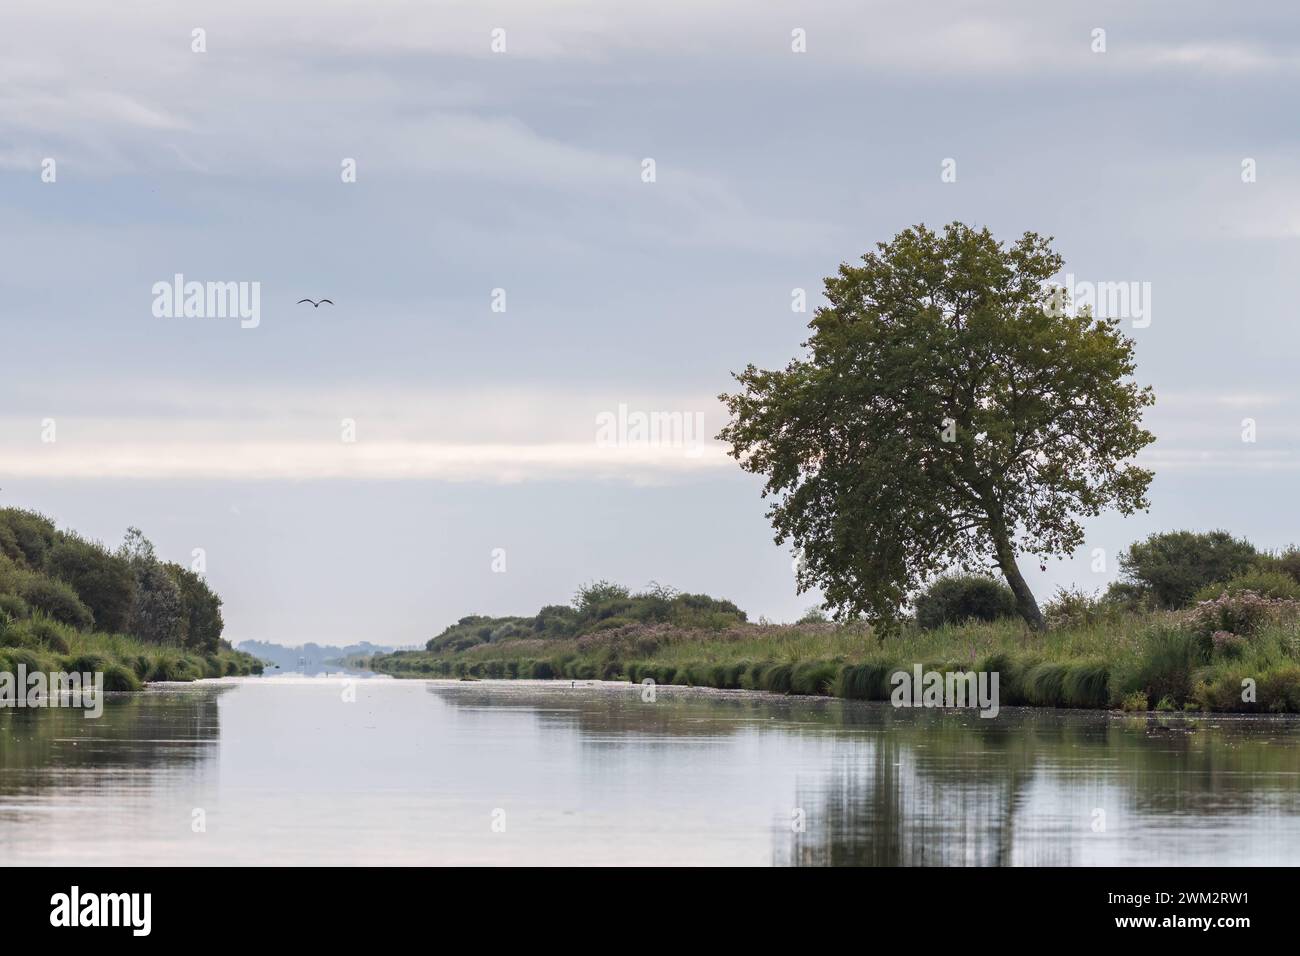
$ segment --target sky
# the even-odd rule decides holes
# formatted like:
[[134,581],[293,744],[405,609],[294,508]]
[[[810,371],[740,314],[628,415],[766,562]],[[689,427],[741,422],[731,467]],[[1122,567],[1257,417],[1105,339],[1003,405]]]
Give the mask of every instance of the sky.
[[[100,3],[89,0],[5,0],[0,38],[0,505],[28,507],[112,546],[138,525],[167,559],[187,562],[201,548],[233,641],[419,644],[466,613],[530,613],[598,578],[715,594],[774,621],[797,619],[820,595],[796,592],[790,547],[775,545],[756,477],[744,474],[713,437],[726,419],[717,397],[747,363],[773,368],[799,356],[823,278],[908,226],[963,220],[1011,241],[1028,229],[1052,237],[1075,283],[1126,283],[1139,380],[1153,386],[1150,513],[1096,518],[1074,556],[1021,564],[1041,601],[1061,585],[1097,589],[1116,577],[1119,551],[1157,529],[1223,527],[1272,549],[1299,539],[1290,520],[1297,474],[1300,247],[1300,24],[1288,3],[950,2],[692,2],[300,0]],[[190,316],[157,301],[178,274],[187,282],[257,284],[257,315]],[[639,441],[637,415],[677,422],[677,431]],[[793,311],[794,289],[807,290],[808,312]]]

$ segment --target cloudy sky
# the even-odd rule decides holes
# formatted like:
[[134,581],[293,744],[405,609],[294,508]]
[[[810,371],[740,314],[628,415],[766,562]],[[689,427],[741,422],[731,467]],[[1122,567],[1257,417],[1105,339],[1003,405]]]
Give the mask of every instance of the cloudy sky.
[[[1078,556],[1027,571],[1041,599],[1062,583],[1098,588],[1115,576],[1115,552],[1154,529],[1227,527],[1271,548],[1290,543],[1297,473],[1300,263],[1299,28],[1288,3],[938,3],[523,0],[454,3],[387,0],[222,0],[218,2],[7,0],[0,24],[0,489],[0,502],[32,508],[112,544],[134,523],[174,560],[203,547],[233,640],[419,642],[465,613],[526,613],[599,576],[638,586],[654,581],[731,598],[755,616],[792,620],[818,598],[795,593],[790,552],[773,544],[757,485],[711,442],[636,448],[596,441],[598,415],[677,412],[712,436],[724,421],[715,397],[746,362],[775,366],[799,354],[809,316],[791,311],[791,290],[805,287],[815,308],[822,277],[910,224],[966,220],[1010,239],[1029,229],[1054,236],[1075,281],[1140,283],[1146,315],[1132,323],[1142,381],[1154,385],[1151,514],[1097,520]],[[155,316],[153,286],[180,273],[189,281],[260,282],[260,320]],[[1094,547],[1111,556],[1104,573],[1091,570]],[[1242,442],[1242,419],[1254,419],[1256,441]],[[493,549],[504,549],[506,573],[493,572]]]

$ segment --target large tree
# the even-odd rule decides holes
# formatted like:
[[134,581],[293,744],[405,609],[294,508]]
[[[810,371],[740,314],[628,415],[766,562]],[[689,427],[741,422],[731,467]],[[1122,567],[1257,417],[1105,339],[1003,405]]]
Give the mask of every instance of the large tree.
[[1018,610],[1030,627],[1042,629],[1042,615],[1017,565],[1018,554],[1069,554],[1084,541],[1080,520],[1112,506],[1127,514],[1144,507],[1152,473],[1127,461],[1154,438],[1140,426],[1142,410],[1154,401],[1151,390],[1134,384],[1133,344],[1114,319],[1095,319],[1087,309],[1074,313],[1048,281],[1064,263],[1047,240],[1031,232],[1007,247],[988,232],[953,222],[940,234],[921,225],[906,230],[825,281],[826,305],[815,312],[807,357],[772,372],[749,366],[736,376],[741,391],[720,396],[732,417],[720,434],[744,469],[764,476],[777,543],[791,541],[800,551],[799,589],[818,586],[839,617],[861,614],[889,623],[922,583],[953,565],[972,571],[995,564],[1016,596]]

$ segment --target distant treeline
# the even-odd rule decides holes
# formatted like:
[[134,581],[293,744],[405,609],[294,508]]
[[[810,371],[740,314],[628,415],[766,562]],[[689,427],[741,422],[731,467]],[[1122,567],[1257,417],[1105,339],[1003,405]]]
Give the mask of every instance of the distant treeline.
[[201,655],[213,655],[220,649],[222,630],[221,600],[200,575],[176,563],[159,560],[150,541],[136,528],[129,528],[123,542],[115,551],[69,531],[59,531],[51,520],[30,510],[0,508],[0,624],[19,635],[24,622],[53,621],[78,631],[128,635],[144,643],[175,648]]
[[746,614],[730,601],[717,599],[706,595],[682,593],[653,583],[643,592],[633,593],[627,587],[601,580],[580,588],[571,605],[547,605],[534,616],[495,617],[475,615],[466,616],[426,643],[426,650],[454,653],[482,644],[531,638],[574,638],[631,624],[668,624],[679,628],[716,630],[747,622]]
[[237,649],[282,668],[292,669],[302,665],[312,667],[329,664],[340,664],[351,658],[371,657],[378,654],[391,653],[395,648],[390,646],[378,645],[365,641],[343,646],[320,645],[313,642],[291,647],[257,640],[245,640],[238,645]]

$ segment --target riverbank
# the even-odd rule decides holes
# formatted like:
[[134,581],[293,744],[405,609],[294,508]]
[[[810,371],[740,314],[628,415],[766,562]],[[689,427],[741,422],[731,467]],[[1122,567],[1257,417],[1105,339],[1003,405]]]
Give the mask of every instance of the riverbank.
[[621,680],[869,700],[888,701],[894,688],[891,678],[897,672],[913,673],[916,666],[941,673],[979,671],[998,674],[1001,706],[1243,713],[1300,713],[1300,632],[1292,616],[1279,616],[1244,638],[1200,631],[1183,614],[1127,614],[1034,634],[1018,621],[1006,620],[922,630],[911,626],[881,641],[866,626],[819,623],[794,625],[735,624],[721,629],[682,628],[671,625],[625,625],[571,639],[507,637],[457,650],[408,651],[370,657],[359,664],[394,677],[453,677]]
[[135,691],[154,681],[192,681],[205,678],[262,674],[263,662],[249,654],[224,647],[206,655],[145,643],[125,635],[111,635],[62,629],[45,637],[48,642],[31,642],[31,646],[4,646],[4,635],[0,633],[0,673],[15,673],[22,664],[28,673],[73,672],[103,673],[106,691]]
[[261,674],[263,665],[255,656],[235,650],[222,636],[221,598],[207,584],[200,559],[192,568],[158,559],[152,543],[136,528],[128,528],[122,546],[112,552],[102,544],[58,528],[50,518],[18,507],[0,509],[0,672],[102,672],[106,690],[132,691],[151,681],[193,681],[201,678]]

